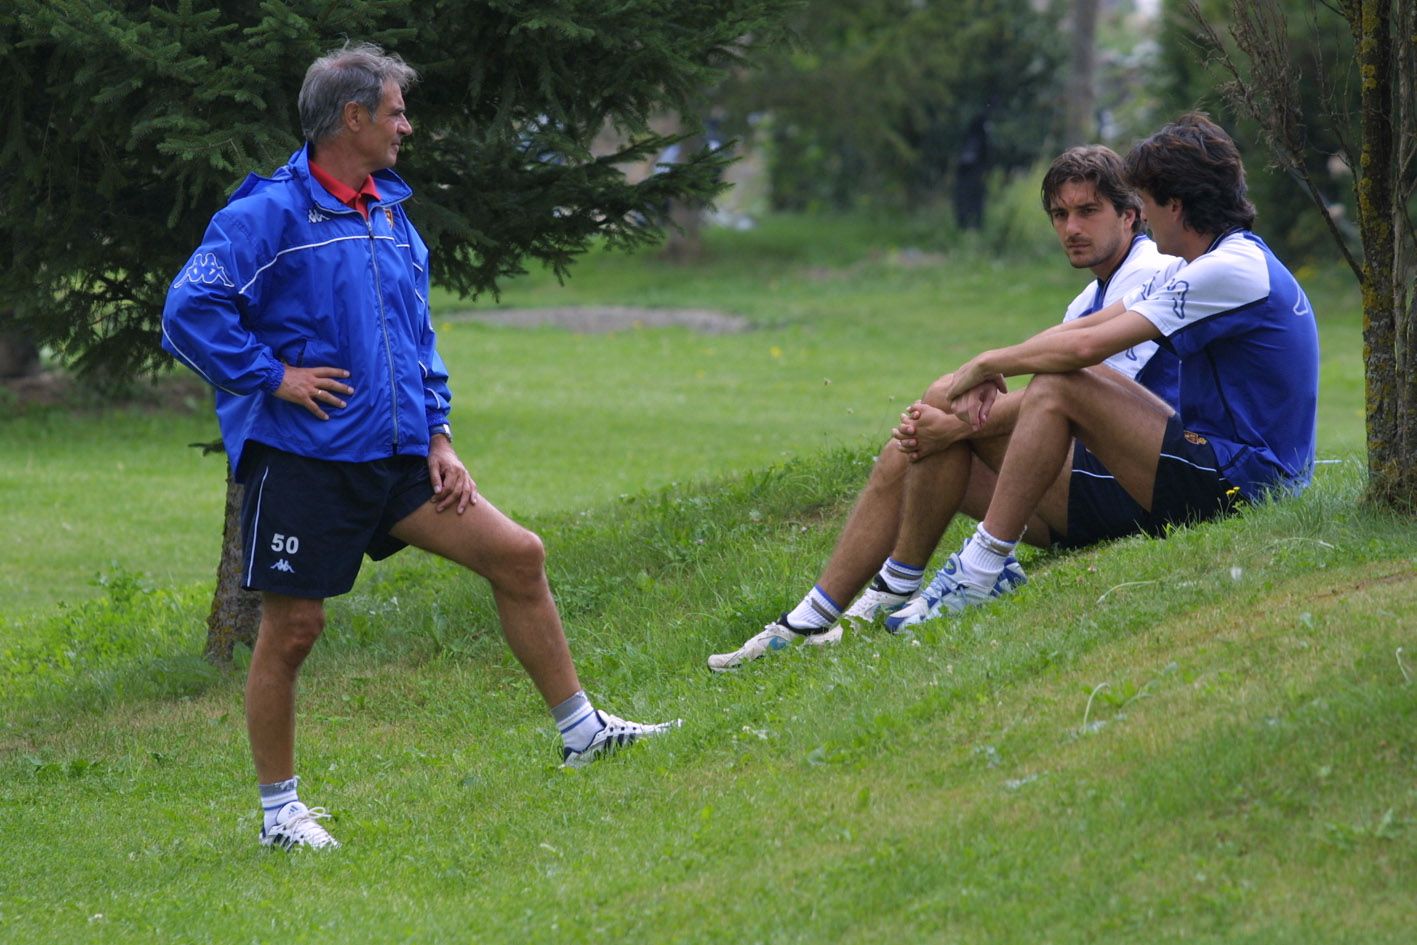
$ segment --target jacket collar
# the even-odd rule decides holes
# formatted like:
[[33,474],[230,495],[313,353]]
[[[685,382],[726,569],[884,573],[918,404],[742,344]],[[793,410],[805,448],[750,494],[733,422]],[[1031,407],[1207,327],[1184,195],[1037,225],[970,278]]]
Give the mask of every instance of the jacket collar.
[[[314,179],[309,169],[309,144],[307,143],[292,155],[288,163],[274,176],[278,178],[285,171],[302,186],[317,206],[332,213],[352,213],[357,212],[340,202]],[[390,206],[401,203],[411,197],[412,191],[408,184],[390,168],[374,172],[373,176],[381,196],[380,200],[370,203],[369,208]]]

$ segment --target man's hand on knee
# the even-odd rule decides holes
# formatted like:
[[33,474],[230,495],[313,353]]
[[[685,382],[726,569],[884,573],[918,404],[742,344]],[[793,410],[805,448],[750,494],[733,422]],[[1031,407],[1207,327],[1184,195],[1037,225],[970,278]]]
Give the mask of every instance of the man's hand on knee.
[[458,514],[463,514],[466,509],[477,504],[478,496],[476,484],[446,437],[441,435],[433,435],[429,448],[428,465],[431,485],[434,492],[433,500],[437,513],[455,506]]

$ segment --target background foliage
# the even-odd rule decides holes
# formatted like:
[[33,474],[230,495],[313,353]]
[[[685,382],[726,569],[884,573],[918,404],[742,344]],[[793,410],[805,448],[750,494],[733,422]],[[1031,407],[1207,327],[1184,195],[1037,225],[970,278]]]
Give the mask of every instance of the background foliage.
[[820,0],[803,5],[790,22],[800,42],[767,58],[761,69],[739,77],[724,95],[736,116],[762,115],[769,124],[761,136],[769,149],[773,202],[778,209],[841,209],[881,206],[897,209],[922,202],[943,202],[960,173],[961,163],[976,162],[979,183],[990,168],[1016,168],[1034,161],[1057,123],[1053,114],[1062,50],[1056,39],[1057,16],[1025,0],[938,0],[926,3],[909,0]]
[[[30,336],[79,369],[141,370],[166,362],[156,343],[157,322],[167,285],[224,199],[249,170],[271,171],[300,144],[295,102],[306,65],[345,37],[376,42],[404,55],[424,76],[408,101],[416,130],[399,166],[418,193],[410,211],[433,252],[434,280],[460,292],[488,292],[531,257],[561,269],[596,236],[625,247],[654,238],[669,199],[705,199],[717,191],[724,158],[702,152],[635,184],[615,166],[657,152],[668,140],[647,130],[647,118],[661,108],[697,115],[700,92],[740,57],[742,36],[771,42],[783,0],[700,0],[696,2],[565,0],[459,2],[206,0],[17,0],[0,10],[0,69],[11,92],[0,153],[0,254],[9,264],[0,274],[0,330]],[[614,153],[592,157],[589,143],[608,123],[621,129],[623,143]]]

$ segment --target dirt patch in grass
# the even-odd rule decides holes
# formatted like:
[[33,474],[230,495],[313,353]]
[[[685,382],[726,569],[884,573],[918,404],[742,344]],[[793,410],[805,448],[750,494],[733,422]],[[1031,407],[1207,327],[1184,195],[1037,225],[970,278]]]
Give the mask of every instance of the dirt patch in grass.
[[184,372],[171,374],[154,380],[133,380],[115,381],[104,384],[85,380],[60,369],[48,369],[25,377],[0,379],[0,408],[17,414],[33,410],[59,409],[77,412],[95,412],[115,408],[131,408],[161,412],[195,413],[212,410],[213,400],[210,388],[197,378]]
[[515,327],[531,327],[552,326],[578,333],[596,334],[644,328],[681,327],[705,334],[727,334],[748,331],[751,323],[741,316],[711,310],[689,309],[671,309],[625,306],[574,306],[570,307],[479,310],[456,313],[444,317],[450,321],[471,321]]

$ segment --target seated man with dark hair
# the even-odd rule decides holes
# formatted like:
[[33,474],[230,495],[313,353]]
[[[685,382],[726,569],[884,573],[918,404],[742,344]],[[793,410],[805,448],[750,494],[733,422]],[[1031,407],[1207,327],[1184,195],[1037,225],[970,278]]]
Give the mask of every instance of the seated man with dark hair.
[[[799,643],[834,643],[842,637],[838,618],[868,620],[906,605],[919,590],[929,558],[954,515],[960,511],[979,517],[987,506],[1023,393],[1006,395],[996,403],[987,423],[975,429],[944,412],[950,402],[942,396],[953,380],[947,374],[903,414],[892,441],[887,442],[821,576],[797,607],[760,631],[733,652],[710,656],[709,667],[719,672]],[[1072,267],[1090,270],[1096,278],[1066,307],[1064,325],[1084,319],[1148,280],[1170,262],[1141,231],[1141,202],[1126,182],[1122,160],[1107,147],[1091,146],[1068,149],[1051,164],[1042,183],[1041,201]],[[1096,461],[1079,449],[1075,475],[1084,478],[1071,492],[1078,505],[1070,508],[1065,487],[1062,502],[1039,508],[1029,538],[1043,545],[1074,538],[1081,544],[1127,530],[1142,511],[1120,490],[1097,489],[1088,478]],[[1155,395],[1159,408],[1177,401],[1179,362],[1149,340],[1120,351],[1092,370],[1117,380],[1132,379]],[[844,615],[836,601],[848,601],[870,581],[870,586]],[[1006,580],[1023,581],[1022,571],[1011,563]]]
[[[1168,524],[1208,519],[1233,509],[1237,496],[1249,500],[1300,493],[1312,480],[1318,385],[1318,340],[1313,309],[1294,277],[1250,229],[1255,217],[1237,147],[1224,131],[1202,114],[1191,112],[1133,147],[1126,160],[1126,176],[1140,194],[1146,219],[1160,250],[1182,257],[1149,281],[1095,315],[1036,335],[1017,345],[981,353],[955,371],[946,396],[957,418],[978,427],[986,423],[1007,376],[1035,374],[1019,403],[1010,443],[983,521],[938,573],[928,593],[886,620],[896,629],[1006,594],[1014,547],[1037,510],[1055,500],[1061,481],[1058,477],[1076,438],[1098,460],[1098,469],[1141,507],[1135,530],[1161,535]],[[1161,404],[1134,380],[1100,376],[1088,367],[1146,340],[1157,341],[1182,359],[1179,410]]]

